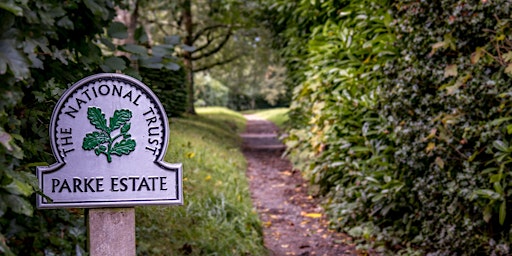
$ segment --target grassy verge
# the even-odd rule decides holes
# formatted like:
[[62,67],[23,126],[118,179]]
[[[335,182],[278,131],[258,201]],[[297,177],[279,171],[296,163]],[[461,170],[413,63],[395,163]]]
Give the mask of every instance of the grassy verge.
[[276,108],[272,109],[260,110],[253,113],[263,118],[272,122],[278,126],[278,127],[283,128],[285,124],[288,120],[288,116],[287,114],[289,110],[288,108]]
[[240,114],[221,108],[196,109],[199,115],[171,120],[170,143],[166,157],[167,162],[182,162],[184,166],[184,206],[164,207],[160,206],[140,207],[136,208],[137,246],[137,255],[266,255],[263,243],[260,223],[257,215],[253,210],[245,174],[246,162],[239,149],[240,140],[237,134],[245,127],[245,120]]

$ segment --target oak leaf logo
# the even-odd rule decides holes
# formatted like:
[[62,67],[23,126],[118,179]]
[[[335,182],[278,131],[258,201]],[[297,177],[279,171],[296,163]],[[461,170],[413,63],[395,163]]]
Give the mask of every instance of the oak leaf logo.
[[[129,154],[135,150],[136,143],[128,132],[130,129],[131,125],[128,121],[132,118],[132,113],[130,110],[126,109],[115,110],[114,115],[109,119],[109,123],[107,126],[107,121],[104,114],[100,108],[94,107],[89,107],[87,113],[87,117],[92,125],[98,130],[91,133],[87,133],[83,140],[82,148],[85,150],[94,150],[96,155],[105,154],[109,163],[112,161],[112,154],[120,156]],[[119,128],[120,130],[118,134],[114,136],[114,131],[118,130]]]

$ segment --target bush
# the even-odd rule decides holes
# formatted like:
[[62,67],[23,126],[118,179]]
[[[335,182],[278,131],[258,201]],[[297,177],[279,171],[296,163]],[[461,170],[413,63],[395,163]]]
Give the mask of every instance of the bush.
[[506,1],[480,1],[472,3],[454,0],[430,1],[369,1],[302,1],[297,3],[279,2],[271,6],[275,10],[293,10],[290,16],[272,19],[279,23],[275,27],[281,37],[280,46],[291,76],[288,81],[295,84],[290,116],[293,126],[287,141],[292,158],[319,187],[324,197],[334,226],[373,246],[400,253],[412,253],[442,255],[465,254],[474,255],[509,254],[511,219],[507,209],[511,208],[510,169],[512,124],[510,114],[512,61],[511,12],[510,3]]
[[200,107],[211,106],[220,106],[224,107],[228,105],[228,99],[229,89],[225,86],[219,81],[213,78],[209,75],[195,75],[196,81],[195,85],[196,89],[196,94],[195,98],[196,100],[195,105]]
[[149,86],[158,97],[166,111],[167,115],[174,117],[180,116],[185,113],[188,99],[186,87],[186,72],[182,64],[178,70],[171,70],[164,68],[160,69],[140,68],[139,71],[144,83]]

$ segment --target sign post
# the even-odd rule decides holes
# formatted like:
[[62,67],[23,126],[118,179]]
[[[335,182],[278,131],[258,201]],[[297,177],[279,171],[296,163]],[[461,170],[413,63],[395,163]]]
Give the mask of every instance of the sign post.
[[[60,208],[95,208],[89,210],[88,219],[89,243],[91,255],[135,255],[134,206],[145,205],[179,205],[183,204],[182,179],[182,165],[166,163],[163,159],[168,145],[168,120],[160,101],[148,87],[139,81],[126,75],[106,73],[89,76],[72,85],[59,100],[52,114],[50,126],[51,147],[57,162],[50,166],[37,166],[37,177],[44,196],[37,195],[37,207],[41,209]],[[112,254],[107,253],[107,247],[116,247],[111,249]],[[123,244],[121,249],[119,243],[132,243],[132,245]],[[96,250],[100,250],[98,254],[92,254]],[[125,249],[131,252],[120,252]],[[108,246],[103,243],[113,243]]]

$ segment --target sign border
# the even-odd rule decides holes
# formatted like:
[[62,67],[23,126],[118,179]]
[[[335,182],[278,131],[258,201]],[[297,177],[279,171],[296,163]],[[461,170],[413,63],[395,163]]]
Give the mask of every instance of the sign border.
[[[140,81],[127,75],[114,73],[101,73],[86,77],[75,83],[63,93],[53,110],[49,126],[50,140],[52,152],[57,162],[49,166],[38,166],[36,169],[36,175],[38,179],[38,184],[41,191],[37,194],[36,203],[38,209],[69,208],[90,208],[113,207],[128,207],[144,205],[183,205],[183,183],[182,185],[183,172],[182,163],[172,164],[163,161],[168,146],[169,134],[169,122],[163,106],[158,98],[149,87]],[[175,172],[176,178],[176,198],[168,199],[134,199],[103,201],[91,201],[79,202],[75,201],[67,203],[63,202],[55,203],[47,202],[42,190],[44,174],[57,171],[63,167],[66,163],[58,151],[54,129],[57,127],[58,115],[63,106],[70,96],[74,94],[77,89],[89,83],[96,81],[101,81],[102,79],[109,80],[118,80],[138,88],[148,95],[153,104],[160,110],[164,130],[163,137],[163,144],[161,150],[154,160],[154,164],[165,170]]]

